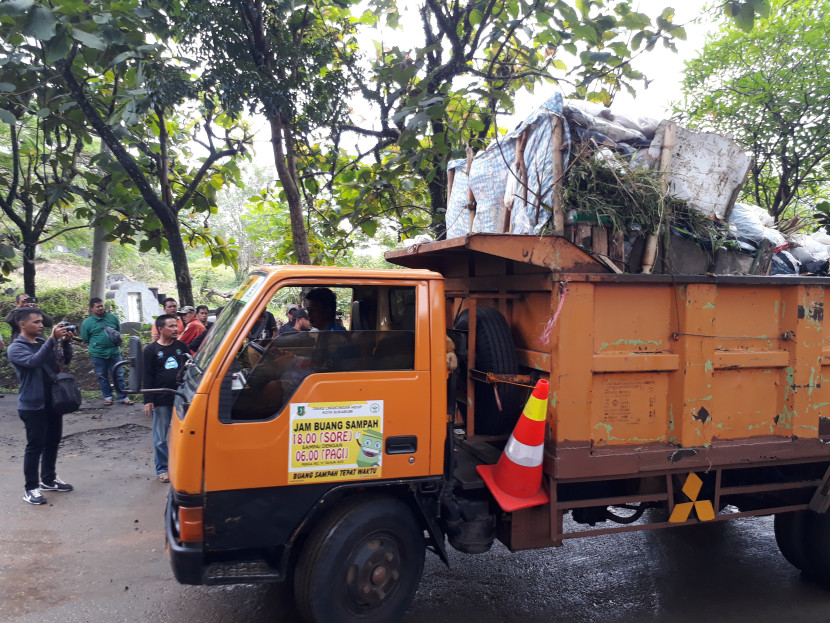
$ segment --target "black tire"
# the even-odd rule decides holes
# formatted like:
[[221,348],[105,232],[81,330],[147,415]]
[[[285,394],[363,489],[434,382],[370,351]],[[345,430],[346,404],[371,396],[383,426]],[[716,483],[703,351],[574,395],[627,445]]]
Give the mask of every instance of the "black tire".
[[805,546],[807,567],[802,570],[812,579],[826,588],[830,588],[830,516],[826,514],[819,514],[809,511],[802,511],[806,514],[805,525]]
[[801,571],[809,572],[810,564],[808,556],[808,538],[807,533],[808,511],[795,511],[786,513],[779,513],[774,516],[774,530],[776,542],[782,554],[788,562]]
[[[475,366],[477,370],[499,374],[518,374],[519,371],[514,342],[507,322],[497,309],[486,307],[476,307],[476,333]],[[520,388],[514,385],[504,384],[497,385],[502,409],[499,410],[492,386],[485,383],[475,382],[475,434],[484,435],[501,435],[511,432],[519,417],[522,409]],[[468,310],[464,310],[457,319],[454,328],[460,330],[468,330],[469,322]],[[462,383],[466,383],[466,368],[462,379]]]
[[391,497],[371,496],[345,503],[320,522],[313,530],[301,553],[296,567],[294,584],[297,608],[307,623],[376,623],[399,620],[406,611],[418,586],[423,569],[425,548],[424,533],[411,509],[401,501]]

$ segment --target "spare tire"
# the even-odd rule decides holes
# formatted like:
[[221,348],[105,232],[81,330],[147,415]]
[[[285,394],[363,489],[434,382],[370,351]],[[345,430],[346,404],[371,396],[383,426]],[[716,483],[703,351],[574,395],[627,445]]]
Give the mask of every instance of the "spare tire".
[[[498,374],[518,374],[518,365],[514,343],[507,322],[498,310],[488,307],[476,307],[476,318],[475,370]],[[521,413],[521,388],[516,385],[500,383],[494,386],[477,380],[474,384],[475,414],[475,435],[501,435],[511,432]],[[468,310],[464,310],[459,316],[453,327],[458,330],[468,330],[469,324]],[[502,409],[500,411],[493,388],[497,388]],[[466,383],[466,361],[462,371],[462,381]]]

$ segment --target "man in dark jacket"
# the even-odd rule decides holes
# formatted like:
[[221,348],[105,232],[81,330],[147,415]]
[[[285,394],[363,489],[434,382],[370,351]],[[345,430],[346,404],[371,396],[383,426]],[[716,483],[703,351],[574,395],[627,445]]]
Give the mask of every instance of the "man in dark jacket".
[[[17,318],[18,314],[23,310],[37,307],[38,303],[36,298],[24,293],[16,295],[16,307],[9,312],[5,318],[5,322],[11,326],[11,339],[12,341],[19,335],[20,331]],[[53,319],[47,314],[39,309],[43,322],[43,327],[49,328],[54,325]]]
[[[186,360],[189,347],[177,339],[178,333],[177,317],[164,314],[154,320],[159,339],[145,347],[143,354],[143,387],[177,389],[177,377]],[[174,395],[165,393],[145,393],[144,398],[145,415],[153,417],[154,460],[157,477],[162,482],[169,482],[168,469],[168,447],[167,440],[174,403]]]
[[62,416],[53,411],[51,401],[52,379],[60,370],[61,365],[69,363],[72,357],[71,338],[73,334],[60,325],[54,327],[48,340],[41,337],[43,326],[42,312],[36,308],[26,307],[17,312],[19,336],[8,346],[8,358],[14,367],[20,383],[18,406],[18,413],[25,426],[27,441],[24,457],[25,494],[23,499],[30,504],[45,504],[46,500],[41,490],[64,492],[72,491],[73,487],[59,478],[56,473],[56,459],[62,435]]

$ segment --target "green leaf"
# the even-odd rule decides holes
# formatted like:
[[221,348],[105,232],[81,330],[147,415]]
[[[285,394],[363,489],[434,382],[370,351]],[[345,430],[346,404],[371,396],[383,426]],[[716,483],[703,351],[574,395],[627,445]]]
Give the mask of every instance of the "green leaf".
[[374,237],[376,233],[379,224],[375,221],[366,221],[360,225],[361,230],[369,237]]
[[37,111],[36,116],[41,118],[45,118],[49,116],[51,114],[51,110],[47,107],[44,107]]
[[638,50],[645,36],[645,33],[641,31],[636,33],[633,37],[631,42],[631,46],[634,51]]
[[10,125],[15,125],[17,121],[16,117],[9,111],[0,107],[0,121]]
[[103,36],[103,40],[110,44],[115,43],[124,43],[125,39],[124,34],[119,30],[108,24],[104,26],[101,30]]
[[7,82],[0,82],[0,92],[14,92],[16,89],[15,85]]
[[770,14],[770,4],[769,0],[756,0],[754,9],[760,17],[765,18],[769,18]]
[[110,62],[110,66],[114,66],[119,64],[128,59],[132,58],[135,54],[131,51],[127,51],[119,54]]
[[14,16],[21,15],[25,13],[34,6],[34,0],[12,0],[8,1],[0,2],[0,16]]
[[83,45],[87,47],[99,50],[106,50],[107,45],[101,38],[97,36],[79,29],[73,29],[72,34],[73,38]]
[[63,32],[63,27],[61,30],[62,34],[57,36],[49,43],[46,55],[47,62],[52,63],[65,58],[68,56],[70,48],[70,39]]
[[26,24],[23,31],[26,36],[30,36],[42,41],[47,41],[54,37],[56,32],[57,21],[50,10],[44,7],[34,7],[28,15]]
[[754,24],[754,20],[755,14],[753,6],[747,2],[744,2],[736,6],[734,2],[730,8],[732,16],[737,26],[742,30],[746,32],[752,31]]

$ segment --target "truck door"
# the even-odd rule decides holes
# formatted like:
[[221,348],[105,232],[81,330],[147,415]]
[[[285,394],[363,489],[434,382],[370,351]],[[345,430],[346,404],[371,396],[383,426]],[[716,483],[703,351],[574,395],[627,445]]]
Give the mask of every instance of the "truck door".
[[[237,336],[233,357],[215,381],[207,419],[204,464],[206,547],[219,549],[281,543],[324,491],[344,483],[407,479],[430,475],[430,332],[427,282],[380,282],[371,285],[323,282],[285,284],[251,307],[242,335]],[[289,302],[304,302],[301,295],[317,287],[333,291],[343,314],[343,328],[317,327],[318,331],[302,331],[274,336],[263,330],[266,309],[280,318]]]

